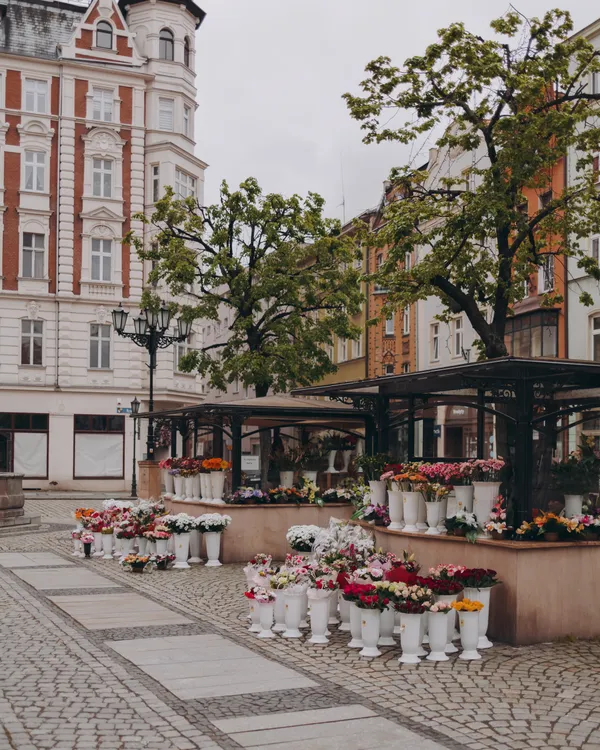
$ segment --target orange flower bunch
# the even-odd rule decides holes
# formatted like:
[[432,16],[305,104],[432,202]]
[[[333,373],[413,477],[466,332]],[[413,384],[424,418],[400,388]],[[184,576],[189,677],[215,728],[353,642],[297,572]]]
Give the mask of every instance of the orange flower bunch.
[[92,508],[79,507],[75,509],[74,514],[75,520],[79,521],[83,518],[92,516],[96,511]]
[[484,607],[483,603],[475,600],[464,599],[457,602],[456,601],[451,603],[452,608],[458,611],[463,611],[470,612],[479,611],[483,609]]
[[203,468],[209,471],[226,471],[230,468],[231,464],[227,461],[220,458],[209,458],[203,460],[202,465]]

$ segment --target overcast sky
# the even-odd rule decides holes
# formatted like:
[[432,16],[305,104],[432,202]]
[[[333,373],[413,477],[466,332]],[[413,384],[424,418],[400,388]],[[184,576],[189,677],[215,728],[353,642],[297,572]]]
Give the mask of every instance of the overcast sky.
[[[197,36],[198,111],[196,125],[197,155],[210,164],[206,174],[205,201],[215,202],[222,178],[235,185],[248,176],[256,176],[264,190],[288,194],[315,191],[326,197],[328,214],[342,219],[342,198],[345,194],[347,220],[377,203],[390,168],[406,161],[410,153],[403,145],[363,145],[359,124],[350,118],[341,96],[346,90],[358,94],[366,63],[379,55],[389,55],[398,66],[410,55],[420,54],[436,37],[436,31],[454,21],[463,21],[471,31],[488,35],[490,20],[503,14],[510,5],[502,0],[422,0],[415,2],[403,0],[197,0],[208,14]],[[600,8],[584,0],[520,0],[514,5],[527,16],[541,15],[548,7],[560,7],[571,11],[577,30],[600,16]]]

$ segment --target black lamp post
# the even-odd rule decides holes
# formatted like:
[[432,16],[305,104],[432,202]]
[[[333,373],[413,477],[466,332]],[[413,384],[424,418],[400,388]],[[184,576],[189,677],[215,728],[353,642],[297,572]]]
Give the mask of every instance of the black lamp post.
[[[156,368],[156,354],[159,349],[166,348],[172,344],[186,340],[190,335],[192,323],[178,317],[177,322],[178,335],[172,336],[165,333],[171,324],[171,310],[163,303],[158,311],[146,308],[140,311],[139,317],[133,318],[134,332],[125,332],[128,315],[120,303],[118,308],[112,311],[113,326],[118,334],[133,341],[138,346],[145,348],[149,353],[150,386],[149,391],[149,413],[154,411],[154,372]],[[147,460],[154,460],[154,422],[152,416],[148,420],[147,445]]]
[[137,497],[136,457],[136,443],[139,438],[139,423],[136,416],[139,414],[140,402],[136,396],[131,403],[131,411],[133,419],[133,457],[132,472],[131,493],[131,497],[133,498]]

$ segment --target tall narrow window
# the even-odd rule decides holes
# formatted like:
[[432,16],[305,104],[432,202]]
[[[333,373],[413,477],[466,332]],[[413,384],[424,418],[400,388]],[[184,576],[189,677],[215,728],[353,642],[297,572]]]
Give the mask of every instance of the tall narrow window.
[[239,379],[240,378],[236,377],[233,382],[233,393],[237,395],[240,391],[240,384]]
[[97,281],[112,281],[112,240],[106,239],[93,238],[91,250],[91,279]]
[[34,79],[25,79],[24,84],[24,90],[25,110],[29,112],[44,114],[47,112],[48,89],[48,82]]
[[108,21],[99,21],[96,27],[96,46],[105,49],[113,49],[113,27]]
[[592,359],[596,362],[600,362],[600,316],[595,316],[592,320]]
[[410,334],[410,306],[405,306],[403,313],[403,335],[407,335]]
[[24,278],[36,278],[40,279],[44,278],[45,235],[25,232],[23,235],[23,247],[22,272]]
[[196,179],[190,175],[176,168],[175,190],[176,196],[180,199],[184,199],[190,196],[196,196]]
[[43,192],[45,185],[45,162],[46,156],[45,152],[39,151],[31,151],[25,150],[25,191]]
[[154,204],[160,199],[160,169],[159,165],[152,165],[152,198]]
[[591,255],[594,260],[598,263],[600,262],[600,237],[596,236],[591,239]]
[[353,359],[357,359],[362,357],[362,335],[360,335],[359,338],[353,341]]
[[385,336],[393,336],[394,334],[395,321],[395,317],[392,313],[391,317],[387,318],[385,322]]
[[384,364],[384,374],[389,375],[390,375],[394,374],[395,370],[395,365],[392,363],[386,363],[388,364]]
[[112,122],[113,118],[113,101],[114,95],[112,90],[100,89],[94,88],[92,101],[93,103],[93,109],[92,116],[94,120],[98,120],[106,122]]
[[430,351],[430,360],[433,362],[438,361],[440,357],[440,344],[439,323],[431,324]]
[[174,131],[174,100],[160,97],[159,100],[159,130]]
[[538,275],[538,289],[539,293],[545,293],[553,290],[555,285],[554,266],[554,255],[548,255],[544,257],[542,264],[539,268]]
[[90,329],[90,369],[110,369],[110,356],[111,326],[104,324],[91,324]]
[[43,322],[35,320],[21,320],[21,365],[43,365]]
[[453,321],[453,340],[454,344],[453,349],[453,354],[455,357],[462,356],[463,350],[463,320],[461,316]]
[[184,105],[183,112],[183,134],[188,137],[190,137],[191,127],[191,107]]
[[187,339],[181,342],[177,342],[175,346],[175,369],[179,372],[183,372],[181,368],[181,360],[192,350],[191,343],[191,335]]
[[406,271],[410,270],[412,265],[412,257],[410,252],[406,252],[405,255],[405,261],[404,266]]
[[187,35],[184,39],[184,65],[189,68],[191,60],[190,49],[190,41]]
[[112,168],[113,164],[111,160],[101,159],[93,159],[93,194],[95,197],[112,198]]
[[161,29],[159,36],[159,58],[165,60],[170,61],[174,61],[174,37],[172,32],[167,29]]
[[402,364],[402,373],[405,374],[410,372],[410,363],[406,362]]
[[339,362],[343,362],[347,361],[347,339],[343,338],[339,338]]

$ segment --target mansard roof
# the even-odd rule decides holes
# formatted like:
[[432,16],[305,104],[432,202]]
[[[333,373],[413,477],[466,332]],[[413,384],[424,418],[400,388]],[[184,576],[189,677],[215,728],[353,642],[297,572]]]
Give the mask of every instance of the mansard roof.
[[87,4],[81,5],[58,1],[48,2],[41,0],[0,0],[0,52],[38,58],[54,59],[58,57],[58,45],[65,44],[70,40],[74,26],[78,24],[87,9]]

